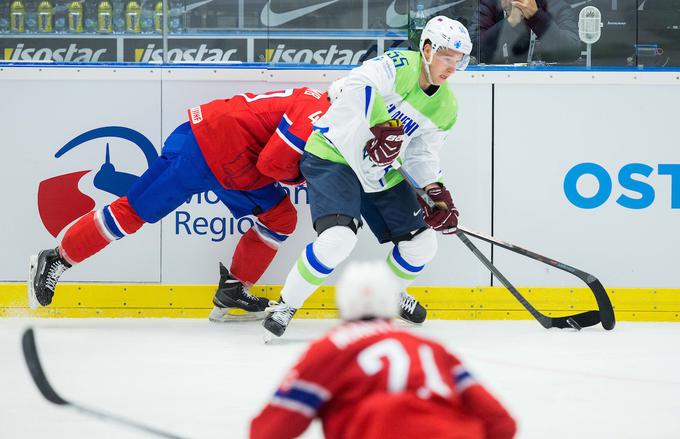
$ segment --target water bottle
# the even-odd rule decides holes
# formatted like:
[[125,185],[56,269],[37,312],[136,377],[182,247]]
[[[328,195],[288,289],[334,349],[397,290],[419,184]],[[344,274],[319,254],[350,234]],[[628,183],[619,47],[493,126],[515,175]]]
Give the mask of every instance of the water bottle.
[[158,1],[154,8],[154,31],[160,34],[163,30],[163,1]]
[[83,30],[83,4],[79,1],[73,1],[67,6],[68,22],[68,28],[69,32],[76,33],[81,33]]
[[130,0],[127,4],[125,11],[125,32],[139,33],[141,30],[141,8],[139,3],[135,0]]
[[38,32],[48,33],[52,32],[53,28],[53,9],[52,5],[49,1],[45,0],[40,2],[38,6]]
[[168,16],[168,20],[169,32],[175,34],[184,32],[184,9],[181,4],[178,0],[171,0],[169,7]]
[[25,20],[25,8],[23,3],[21,0],[17,0],[11,3],[10,10],[10,32],[19,33],[23,33],[25,30],[24,24]]
[[416,11],[413,20],[413,27],[417,32],[421,32],[424,28],[427,22],[427,18],[424,12],[424,7],[421,3],[416,6]]
[[111,3],[107,0],[103,0],[98,4],[97,17],[97,32],[102,33],[112,33],[112,7]]
[[62,33],[66,32],[67,26],[67,6],[62,6],[64,7],[55,6],[54,11],[54,33]]
[[154,26],[154,16],[155,14],[153,2],[149,8],[149,4],[142,1],[141,4],[141,33],[151,33],[155,31]]

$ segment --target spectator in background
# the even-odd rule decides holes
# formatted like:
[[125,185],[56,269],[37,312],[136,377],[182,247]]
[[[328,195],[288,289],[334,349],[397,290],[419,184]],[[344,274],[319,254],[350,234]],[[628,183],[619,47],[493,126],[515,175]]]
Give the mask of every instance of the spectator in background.
[[283,381],[264,409],[251,423],[250,439],[283,439],[297,437],[303,433],[314,418],[320,418],[326,439],[343,438],[378,439],[391,438],[511,439],[516,431],[515,421],[504,408],[467,370],[460,360],[435,341],[417,335],[391,322],[400,309],[400,286],[382,261],[350,263],[341,277],[336,288],[336,301],[343,323],[329,331],[326,336],[312,343]]
[[580,56],[581,47],[576,17],[571,7],[563,0],[480,0],[478,12],[473,19],[472,28],[473,44],[479,44],[479,62],[490,64],[529,63],[538,61],[549,62],[573,62]]

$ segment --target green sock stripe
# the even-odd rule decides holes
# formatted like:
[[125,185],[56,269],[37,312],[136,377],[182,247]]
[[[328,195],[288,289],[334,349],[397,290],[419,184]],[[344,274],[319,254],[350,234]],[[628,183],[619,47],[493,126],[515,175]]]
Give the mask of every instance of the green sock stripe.
[[413,280],[417,278],[417,274],[412,274],[406,273],[399,268],[394,262],[392,258],[391,252],[387,259],[387,263],[389,267],[395,275],[403,279],[409,280]]
[[308,282],[313,285],[321,285],[325,281],[325,277],[318,277],[313,274],[306,266],[303,260],[304,256],[305,255],[301,255],[297,261],[297,268],[302,277]]

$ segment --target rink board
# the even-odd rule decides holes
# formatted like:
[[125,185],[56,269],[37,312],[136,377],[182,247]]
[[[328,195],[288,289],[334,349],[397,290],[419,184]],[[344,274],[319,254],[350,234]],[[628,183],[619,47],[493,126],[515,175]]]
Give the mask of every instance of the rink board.
[[[460,108],[457,124],[441,152],[444,178],[461,213],[461,224],[577,267],[597,276],[611,293],[619,319],[675,320],[680,301],[680,272],[676,266],[680,237],[676,230],[680,216],[680,150],[677,146],[675,102],[680,102],[680,75],[676,72],[496,72],[474,70],[456,73],[451,81]],[[40,66],[0,68],[0,92],[10,105],[0,106],[0,127],[5,135],[0,172],[4,201],[14,213],[0,216],[0,247],[0,277],[2,314],[26,314],[19,305],[9,303],[4,290],[16,291],[26,279],[29,254],[57,245],[67,226],[89,208],[100,208],[116,199],[121,184],[142,174],[173,128],[187,119],[186,108],[246,91],[260,92],[304,85],[322,89],[347,71],[246,68],[164,67],[125,68]],[[62,282],[79,282],[94,298],[61,304],[45,315],[167,316],[205,316],[218,275],[217,260],[228,264],[237,240],[251,226],[248,218],[236,221],[212,193],[197,194],[157,224],[146,225],[133,236],[115,242],[98,255],[66,272]],[[413,290],[438,318],[528,318],[507,292],[498,292],[488,272],[457,238],[440,236],[438,254],[415,281]],[[542,311],[569,313],[576,304],[569,292],[583,285],[576,277],[531,260],[479,242],[479,247],[513,283],[558,291],[536,298]],[[297,231],[285,244],[259,282],[264,285],[280,285],[302,249],[314,239],[305,187],[290,193],[299,217]],[[385,259],[392,245],[379,245],[365,228],[351,259]],[[310,316],[333,316],[330,301],[314,296],[308,306]],[[99,182],[108,147],[115,170]],[[484,301],[459,302],[471,290],[487,295]],[[569,187],[567,177],[575,168],[584,170]],[[76,296],[79,287],[62,285]],[[335,281],[335,273],[327,281],[330,291]],[[86,137],[102,129],[105,135]],[[270,287],[274,299],[278,287]]]
[[[214,289],[213,285],[149,285],[127,284],[60,284],[52,306],[35,310],[28,308],[26,286],[21,284],[0,285],[0,317],[77,317],[206,318],[210,312]],[[504,287],[413,287],[408,290],[427,308],[429,318],[449,320],[531,320],[531,316]],[[658,289],[620,288],[608,290],[618,321],[680,321],[680,289]],[[592,292],[587,288],[532,287],[518,289],[531,304],[543,313],[550,316],[568,315],[597,308]],[[301,318],[337,318],[337,310],[334,300],[334,286],[320,287],[306,302],[304,306],[295,316]],[[274,300],[278,299],[281,286],[262,285],[253,287],[251,293]]]

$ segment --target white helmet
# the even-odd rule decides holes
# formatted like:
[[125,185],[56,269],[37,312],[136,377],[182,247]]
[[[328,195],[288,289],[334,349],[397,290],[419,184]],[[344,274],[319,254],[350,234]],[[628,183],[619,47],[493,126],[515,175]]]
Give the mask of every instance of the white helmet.
[[328,89],[328,96],[331,103],[335,102],[341,93],[345,83],[346,83],[347,77],[343,77],[338,79],[331,83]]
[[391,318],[396,317],[399,311],[400,296],[399,285],[390,272],[385,262],[381,261],[372,261],[368,262],[353,262],[348,265],[339,279],[336,289],[335,299],[342,319],[347,320],[355,320],[363,318]]
[[[464,70],[468,65],[472,48],[472,43],[468,31],[465,26],[458,21],[449,18],[445,16],[436,16],[428,21],[421,34],[419,47],[421,55],[426,66],[426,71],[431,82],[429,67],[432,61],[435,52],[441,48],[448,48],[464,54],[463,58],[457,65],[457,70]],[[432,44],[431,56],[428,61],[423,52],[423,47],[427,39]]]

